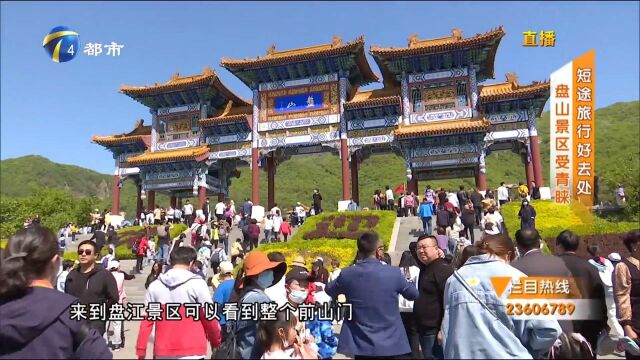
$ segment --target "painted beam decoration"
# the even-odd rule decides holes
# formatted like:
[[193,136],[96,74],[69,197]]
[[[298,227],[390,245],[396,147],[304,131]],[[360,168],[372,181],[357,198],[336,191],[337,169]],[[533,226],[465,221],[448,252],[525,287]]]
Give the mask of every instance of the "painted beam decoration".
[[412,74],[408,75],[408,82],[411,83],[421,82],[438,79],[447,78],[453,78],[465,76],[468,76],[469,72],[467,67],[462,68],[454,68],[449,70],[433,72]]
[[301,86],[277,90],[263,91],[260,92],[260,116],[259,120],[261,123],[306,118],[315,118],[325,116],[332,114],[339,114],[338,82],[327,83]]
[[475,176],[475,172],[473,168],[448,168],[446,169],[437,169],[425,171],[417,171],[416,176],[419,181],[434,180],[443,180],[455,178],[469,178]]
[[552,197],[556,203],[567,204],[575,200],[587,206],[593,205],[593,194],[595,163],[595,104],[594,100],[595,90],[595,51],[591,50],[565,65],[551,75],[551,89],[550,144],[551,151],[550,164]]
[[415,124],[431,122],[451,120],[463,119],[472,117],[472,111],[471,107],[464,107],[460,108],[448,110],[422,113],[416,113],[410,114],[410,124]]
[[154,146],[154,151],[170,150],[187,147],[200,146],[200,128],[198,122],[201,116],[201,108],[200,104],[190,104],[187,105],[169,108],[162,108],[157,110],[157,140]]

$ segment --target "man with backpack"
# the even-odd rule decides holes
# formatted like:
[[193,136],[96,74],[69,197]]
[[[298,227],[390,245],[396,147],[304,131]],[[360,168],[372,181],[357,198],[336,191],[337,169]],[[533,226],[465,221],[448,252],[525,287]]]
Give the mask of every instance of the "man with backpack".
[[460,184],[459,189],[459,190],[457,194],[458,203],[460,208],[462,209],[469,199],[469,194],[464,190],[464,186]]

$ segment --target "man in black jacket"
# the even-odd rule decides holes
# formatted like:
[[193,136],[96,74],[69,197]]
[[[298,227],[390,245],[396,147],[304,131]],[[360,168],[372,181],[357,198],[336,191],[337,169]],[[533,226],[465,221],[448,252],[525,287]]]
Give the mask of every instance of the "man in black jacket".
[[420,269],[418,289],[419,297],[415,300],[413,309],[417,324],[420,342],[424,358],[443,358],[443,350],[438,338],[442,339],[439,331],[444,314],[444,292],[447,279],[453,274],[454,270],[441,256],[436,238],[430,235],[423,235],[418,238],[415,250]]
[[90,241],[95,241],[95,247],[96,256],[100,256],[102,247],[105,245],[106,241],[106,234],[101,227],[97,229],[89,240]]
[[606,327],[607,319],[607,313],[604,296],[605,296],[604,288],[597,271],[587,260],[576,255],[580,242],[580,238],[575,234],[569,230],[564,230],[556,237],[556,251],[559,257],[565,264],[576,281],[581,294],[581,299],[590,299],[591,307],[589,313],[592,320],[573,321],[573,324],[575,332],[581,333],[590,344],[596,354],[597,337],[600,331]]
[[65,292],[78,298],[80,304],[86,305],[86,309],[85,313],[90,321],[91,327],[97,329],[102,336],[106,329],[106,321],[111,305],[117,303],[119,299],[119,295],[115,278],[105,269],[101,266],[96,266],[96,246],[94,242],[90,240],[85,240],[80,243],[78,247],[78,259],[80,264],[79,268],[71,271],[68,275],[65,284]]
[[[516,231],[515,235],[517,248],[519,255],[518,259],[512,262],[510,265],[526,274],[527,276],[538,277],[560,277],[567,278],[573,276],[562,260],[557,257],[543,254],[540,247],[541,243],[540,236],[537,230],[533,229],[524,229]],[[568,320],[559,320],[559,324],[566,335],[574,332],[572,322]]]
[[322,200],[322,196],[319,191],[319,189],[314,189],[314,192],[312,196],[313,206],[315,214],[316,215],[318,215],[322,210],[321,204]]
[[472,201],[475,214],[475,218],[476,226],[479,226],[482,218],[482,203],[483,197],[478,188],[476,188],[470,195],[470,200]]

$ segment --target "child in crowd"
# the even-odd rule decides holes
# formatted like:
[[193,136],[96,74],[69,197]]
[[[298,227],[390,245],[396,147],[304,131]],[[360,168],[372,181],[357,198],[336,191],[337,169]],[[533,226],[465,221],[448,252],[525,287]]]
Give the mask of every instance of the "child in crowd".
[[287,311],[279,311],[276,316],[278,318],[274,321],[259,321],[256,333],[256,340],[257,344],[264,352],[260,359],[317,359],[317,353],[313,352],[308,344],[302,344],[296,330],[298,323],[296,316],[289,316],[289,321],[286,318]]

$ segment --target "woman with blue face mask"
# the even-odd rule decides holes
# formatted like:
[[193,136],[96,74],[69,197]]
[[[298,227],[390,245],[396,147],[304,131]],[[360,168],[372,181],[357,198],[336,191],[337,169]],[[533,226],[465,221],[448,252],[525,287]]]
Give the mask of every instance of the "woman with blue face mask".
[[[278,282],[286,272],[286,262],[271,262],[266,254],[258,250],[254,250],[247,255],[244,261],[242,270],[238,273],[233,292],[230,301],[239,303],[236,322],[227,320],[227,331],[235,331],[237,347],[240,356],[244,359],[252,359],[259,358],[265,350],[256,345],[256,333],[259,314],[253,312],[260,308],[260,305],[243,305],[246,304],[254,304],[267,303],[271,302],[270,298],[265,294],[264,289],[270,287]],[[252,311],[242,310],[244,308],[248,308]]]

